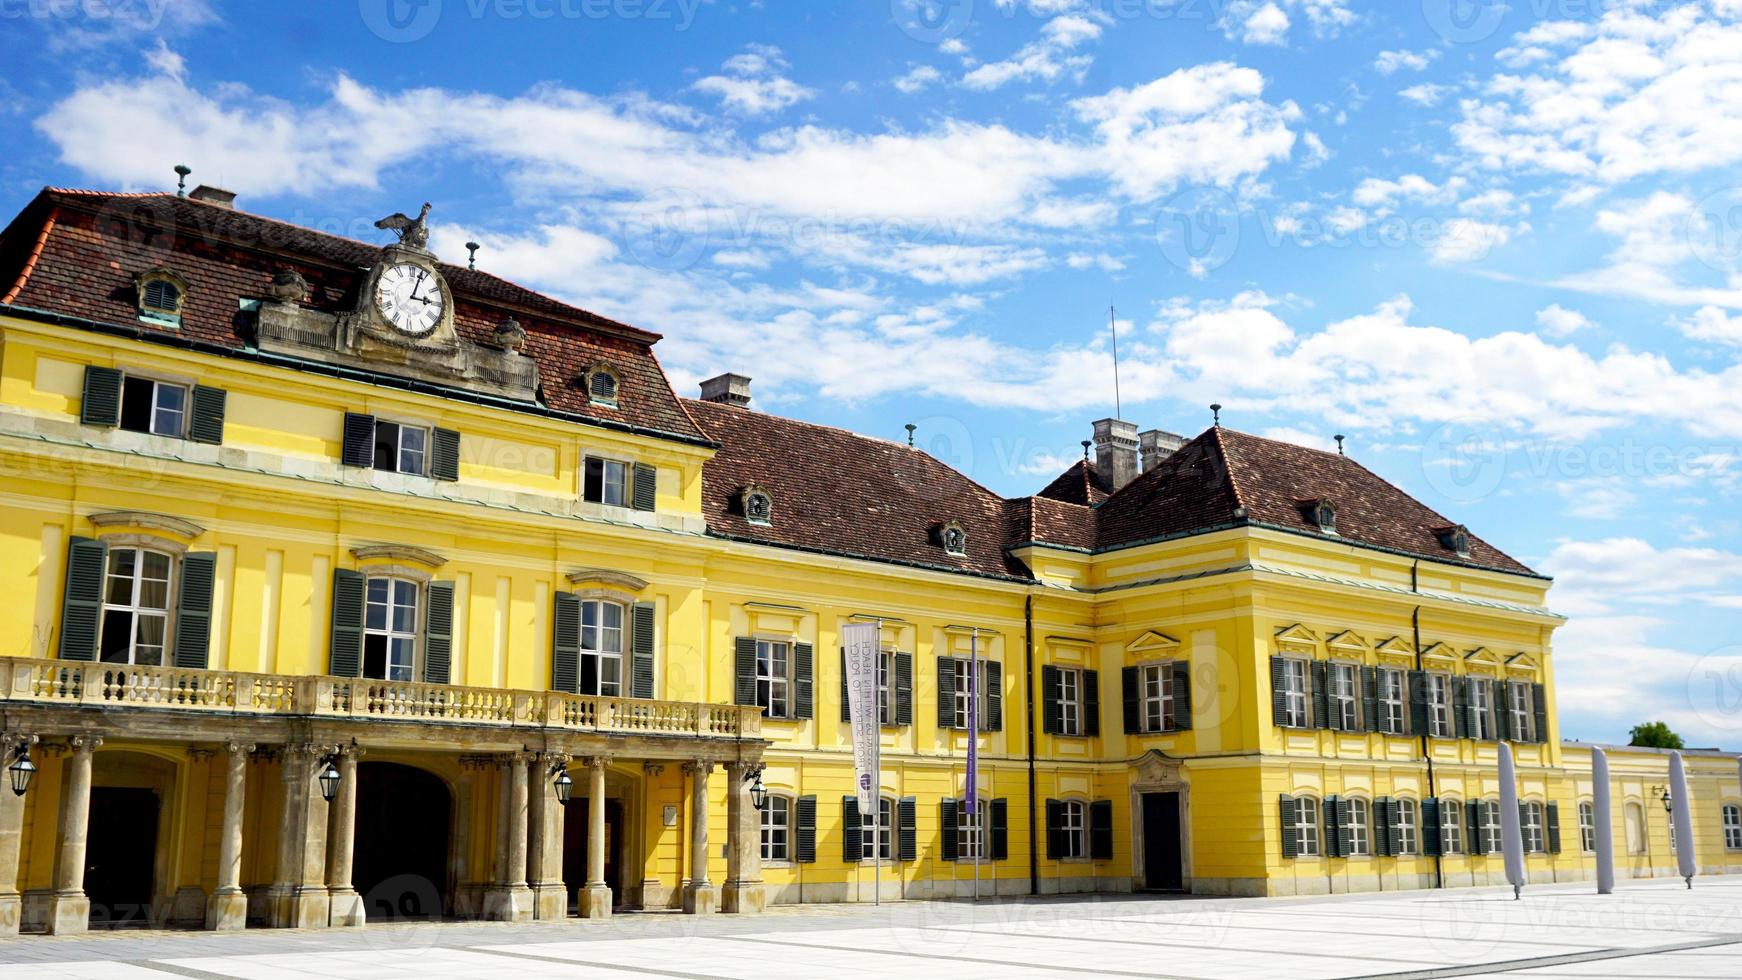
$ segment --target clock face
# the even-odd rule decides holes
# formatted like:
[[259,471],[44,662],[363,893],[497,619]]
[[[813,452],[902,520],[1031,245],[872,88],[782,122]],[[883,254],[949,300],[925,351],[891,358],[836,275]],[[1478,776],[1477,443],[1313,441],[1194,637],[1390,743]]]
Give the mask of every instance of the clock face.
[[384,268],[377,279],[375,300],[380,314],[396,329],[407,336],[422,337],[431,332],[443,316],[445,296],[435,272],[413,263],[399,263]]

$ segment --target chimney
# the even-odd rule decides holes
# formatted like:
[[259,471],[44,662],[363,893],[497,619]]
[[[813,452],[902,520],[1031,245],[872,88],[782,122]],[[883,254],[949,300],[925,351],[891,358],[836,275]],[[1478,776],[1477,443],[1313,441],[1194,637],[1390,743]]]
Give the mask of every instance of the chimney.
[[1093,422],[1096,470],[1103,483],[1112,490],[1117,490],[1136,477],[1138,462],[1138,441],[1135,423],[1110,418]]
[[701,400],[739,408],[747,408],[751,398],[749,386],[752,378],[732,373],[727,373],[702,381],[700,387]]
[[1148,473],[1187,442],[1183,436],[1157,429],[1151,429],[1138,434],[1142,466],[1142,472]]
[[191,199],[200,201],[227,209],[234,210],[234,202],[237,196],[235,192],[226,190],[208,185],[200,184],[188,195]]

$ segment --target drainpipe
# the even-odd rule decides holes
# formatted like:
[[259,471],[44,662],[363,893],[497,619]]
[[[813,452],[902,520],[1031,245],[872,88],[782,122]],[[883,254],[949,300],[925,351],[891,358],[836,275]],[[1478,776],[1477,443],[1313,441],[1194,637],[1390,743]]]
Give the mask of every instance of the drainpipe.
[[[1424,732],[1420,739],[1421,751],[1425,761],[1429,797],[1438,799],[1436,777],[1433,758],[1430,749],[1430,736]],[[1421,642],[1419,603],[1412,610],[1412,631],[1416,670],[1426,684]],[[1436,888],[1444,888],[1443,856],[1445,848],[1443,838],[1438,852],[1435,856],[1435,866]],[[1419,560],[1415,560],[1411,568],[1411,593],[1419,593],[1418,576]],[[1444,828],[1443,816],[1439,818],[1440,827],[1435,829],[1437,834]],[[1420,831],[1425,837],[1425,827]]]
[[1040,895],[1037,818],[1036,730],[1037,686],[1034,671],[1034,641],[1033,596],[1031,592],[1025,599],[1025,656],[1027,715],[1027,771],[1028,789],[1027,810],[1030,831],[1028,837],[1030,888],[1031,895]]

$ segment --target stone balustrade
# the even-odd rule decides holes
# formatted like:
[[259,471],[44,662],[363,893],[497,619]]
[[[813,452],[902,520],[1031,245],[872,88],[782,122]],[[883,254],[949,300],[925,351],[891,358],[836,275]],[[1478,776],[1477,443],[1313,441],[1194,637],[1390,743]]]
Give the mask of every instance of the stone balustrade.
[[761,708],[730,705],[574,695],[561,693],[319,676],[295,676],[23,658],[0,658],[0,702],[169,709],[234,714],[406,720],[505,727],[550,728],[584,733],[674,735],[722,739],[760,738]]

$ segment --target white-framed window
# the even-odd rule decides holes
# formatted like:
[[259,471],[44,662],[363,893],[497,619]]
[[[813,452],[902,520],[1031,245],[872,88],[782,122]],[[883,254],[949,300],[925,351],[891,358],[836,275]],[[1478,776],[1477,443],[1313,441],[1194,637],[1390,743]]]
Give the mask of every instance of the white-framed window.
[[1062,668],[1057,671],[1058,683],[1058,702],[1059,734],[1069,736],[1080,736],[1083,732],[1083,675],[1081,670],[1076,668]]
[[584,465],[583,500],[613,506],[627,506],[629,502],[631,465],[623,461],[594,456],[588,456]]
[[1647,846],[1645,812],[1641,803],[1629,802],[1624,807],[1624,826],[1629,854],[1638,855],[1647,853]]
[[1504,839],[1501,821],[1500,803],[1496,800],[1483,800],[1479,807],[1481,821],[1478,828],[1483,840],[1485,853],[1494,854],[1502,854],[1504,847]]
[[1088,804],[1079,800],[1063,800],[1060,805],[1059,856],[1066,859],[1084,858],[1089,856],[1088,837]]
[[99,642],[99,658],[102,662],[154,666],[163,666],[168,640],[171,582],[174,560],[168,554],[144,548],[109,548],[104,583],[104,601]]
[[1464,805],[1461,801],[1442,799],[1439,806],[1441,830],[1441,849],[1443,854],[1452,855],[1464,854],[1465,850]]
[[365,678],[393,681],[412,681],[415,677],[415,664],[418,633],[417,625],[420,587],[415,581],[391,577],[371,577],[366,580],[362,674]]
[[1359,712],[1360,700],[1358,667],[1349,664],[1333,663],[1329,665],[1330,709],[1338,730],[1355,731],[1361,727]]
[[1485,678],[1472,678],[1469,682],[1469,705],[1468,732],[1470,738],[1480,740],[1492,740],[1496,735],[1493,711],[1493,689],[1492,682]]
[[1378,672],[1378,699],[1380,730],[1389,734],[1404,734],[1406,730],[1406,718],[1405,714],[1407,701],[1406,676],[1403,670],[1382,667]]
[[1402,798],[1395,801],[1396,826],[1398,833],[1397,856],[1413,855],[1419,853],[1418,807],[1416,800]]
[[613,697],[621,696],[623,688],[623,626],[625,611],[621,604],[605,600],[584,600],[581,604],[581,639],[579,669],[579,694]]
[[1594,805],[1588,801],[1578,803],[1577,812],[1582,853],[1593,853],[1597,850]]
[[785,641],[756,639],[756,664],[757,704],[764,708],[769,717],[785,718],[791,715],[790,685],[791,644]]
[[989,805],[988,800],[978,799],[970,815],[965,800],[958,800],[956,811],[956,853],[959,860],[972,860],[990,855],[982,852],[986,822],[986,811]]
[[1306,728],[1312,724],[1308,696],[1308,662],[1302,659],[1288,658],[1283,660],[1282,669],[1284,707],[1284,723],[1290,727]]
[[1454,734],[1452,718],[1451,676],[1444,674],[1435,673],[1426,676],[1427,709],[1429,717],[1429,734],[1434,737],[1451,738]]
[[1166,732],[1176,729],[1176,720],[1173,663],[1143,665],[1139,669],[1141,731],[1148,733]]
[[1534,716],[1532,690],[1528,683],[1512,682],[1507,685],[1508,709],[1510,713],[1510,726],[1513,739],[1519,741],[1535,741],[1536,735],[1532,730],[1534,726]]
[[[970,700],[975,690],[972,674],[973,661],[966,658],[952,658],[949,667],[952,679],[953,727],[957,729],[966,730],[969,722]],[[983,728],[985,719],[982,714],[980,723]]]
[[1742,806],[1735,804],[1725,804],[1722,808],[1722,823],[1725,846],[1727,850],[1742,850]]
[[1321,809],[1320,801],[1310,797],[1297,798],[1295,810],[1295,820],[1293,827],[1297,849],[1297,857],[1317,857],[1321,852],[1319,825]]
[[875,816],[868,813],[861,813],[862,831],[862,859],[867,861],[880,860],[887,862],[891,859],[892,853],[891,847],[893,828],[894,801],[888,798],[880,798],[878,806],[878,812]]
[[1366,800],[1352,797],[1349,801],[1349,848],[1347,856],[1356,857],[1370,856],[1372,852],[1370,803]]
[[373,469],[412,475],[425,475],[427,471],[429,438],[429,428],[422,426],[379,420],[376,420]]
[[1547,853],[1545,831],[1545,813],[1543,804],[1538,802],[1529,802],[1523,805],[1521,813],[1522,824],[1521,831],[1523,846],[1526,853]]
[[180,438],[185,434],[188,413],[189,389],[184,385],[127,375],[123,379],[119,420],[119,428],[129,431]]
[[765,799],[763,807],[759,809],[761,857],[763,861],[783,862],[789,860],[792,802],[790,798],[771,794]]
[[878,697],[879,723],[883,726],[894,725],[894,706],[892,681],[895,671],[895,650],[885,649],[880,652],[878,662]]

